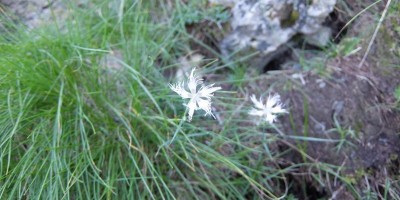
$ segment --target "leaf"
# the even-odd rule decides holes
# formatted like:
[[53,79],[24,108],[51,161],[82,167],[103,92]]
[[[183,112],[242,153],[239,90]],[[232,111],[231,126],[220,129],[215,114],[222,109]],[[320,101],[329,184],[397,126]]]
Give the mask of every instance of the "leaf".
[[396,87],[398,88],[395,89],[394,95],[398,102],[399,100],[400,102],[400,85]]
[[360,39],[358,38],[354,38],[355,37],[351,38],[346,38],[340,43],[339,47],[339,51],[342,56],[348,56],[354,53],[356,53],[355,52],[357,48],[358,43],[359,45]]

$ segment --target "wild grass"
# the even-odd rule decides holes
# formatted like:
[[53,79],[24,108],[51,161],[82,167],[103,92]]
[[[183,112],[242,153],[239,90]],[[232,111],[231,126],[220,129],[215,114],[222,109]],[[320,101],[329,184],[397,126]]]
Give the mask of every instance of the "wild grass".
[[[71,18],[65,23],[55,23],[33,30],[28,30],[4,18],[7,24],[15,30],[5,31],[0,37],[0,91],[1,134],[0,152],[0,199],[196,199],[247,199],[247,196],[277,198],[268,182],[278,176],[270,173],[259,165],[254,166],[249,163],[249,155],[261,151],[243,145],[238,134],[241,130],[234,126],[225,125],[222,132],[209,131],[202,123],[217,123],[209,118],[194,117],[198,124],[181,123],[184,109],[180,98],[172,94],[167,85],[171,80],[164,76],[164,68],[174,62],[179,44],[184,45],[183,23],[173,19],[181,19],[179,9],[172,20],[156,24],[151,15],[154,2],[136,1],[132,3],[122,1],[110,8],[111,1],[99,1],[84,10],[70,4]],[[241,154],[226,156],[219,151],[224,144]],[[114,60],[114,66],[104,62],[105,58]],[[121,58],[114,56],[118,52],[122,54]],[[175,133],[177,137],[170,141]],[[226,103],[226,107],[234,107]]]

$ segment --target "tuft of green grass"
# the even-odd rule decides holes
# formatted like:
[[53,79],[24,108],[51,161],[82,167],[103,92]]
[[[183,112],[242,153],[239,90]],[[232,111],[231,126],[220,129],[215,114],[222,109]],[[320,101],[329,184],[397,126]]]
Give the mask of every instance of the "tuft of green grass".
[[395,90],[394,95],[398,102],[399,100],[400,102],[400,86],[397,86]]
[[[209,131],[207,124],[218,123],[209,119],[194,117],[198,124],[180,123],[185,111],[180,98],[172,94],[167,85],[171,80],[164,76],[164,70],[171,68],[162,64],[172,63],[177,52],[176,45],[185,37],[183,24],[172,20],[161,24],[155,22],[152,16],[154,1],[118,2],[103,0],[87,6],[84,10],[71,4],[71,19],[61,24],[54,24],[29,31],[11,21],[6,22],[16,29],[0,36],[0,128],[0,199],[230,199],[234,198],[245,199],[249,196],[264,198],[278,198],[274,193],[273,180],[279,178],[279,169],[266,169],[262,164],[252,165],[249,160],[251,154],[260,153],[260,149],[246,147],[239,138],[242,130],[228,124],[235,123],[233,119],[224,126],[223,131]],[[225,156],[223,146],[228,146],[241,154]],[[224,103],[227,109],[234,110],[235,104]],[[182,17],[178,9],[172,15]],[[114,60],[113,64],[103,61],[108,59]],[[167,9],[162,2],[159,9]],[[176,139],[171,140],[176,132]]]
[[395,105],[396,106],[398,107],[396,108],[400,108],[400,86],[397,86],[394,92],[394,96],[396,100]]

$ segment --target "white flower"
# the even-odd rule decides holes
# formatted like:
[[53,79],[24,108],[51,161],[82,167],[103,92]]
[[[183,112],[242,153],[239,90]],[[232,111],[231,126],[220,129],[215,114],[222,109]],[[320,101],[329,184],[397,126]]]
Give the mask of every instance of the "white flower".
[[[201,109],[205,111],[205,115],[210,115],[215,118],[211,111],[211,97],[215,91],[220,90],[222,87],[213,87],[214,83],[206,86],[202,84],[203,80],[194,74],[195,68],[193,68],[189,77],[189,81],[187,83],[187,87],[189,90],[185,89],[185,83],[184,81],[177,83],[173,84],[169,84],[170,88],[184,99],[190,99],[188,104],[184,105],[188,108],[188,121],[191,121],[195,110]],[[200,85],[202,86],[197,91],[197,87]]]
[[250,98],[254,105],[254,108],[248,113],[251,115],[258,116],[263,118],[268,122],[272,124],[276,119],[277,118],[277,114],[283,113],[287,113],[287,111],[286,110],[282,108],[282,104],[280,101],[280,97],[277,93],[271,97],[271,95],[269,95],[265,105],[262,102],[261,97],[260,100],[257,100],[255,95],[253,94]]

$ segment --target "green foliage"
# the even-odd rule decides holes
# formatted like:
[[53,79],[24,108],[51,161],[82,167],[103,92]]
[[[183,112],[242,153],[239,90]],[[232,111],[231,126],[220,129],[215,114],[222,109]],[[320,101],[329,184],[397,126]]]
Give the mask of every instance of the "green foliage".
[[358,46],[360,42],[360,39],[358,38],[353,37],[351,38],[345,38],[337,45],[332,45],[331,49],[329,52],[329,56],[332,57],[344,57],[349,56],[357,52],[360,49],[357,49]]
[[208,2],[198,1],[191,1],[187,4],[181,4],[181,14],[177,17],[179,17],[178,20],[182,20],[187,24],[193,24],[202,22],[206,21],[210,21],[216,23],[223,23],[227,22],[230,18],[230,14],[229,10],[228,10],[222,6],[216,6],[208,7],[204,5]]
[[[150,16],[152,3],[139,1],[129,4],[126,0],[108,10],[111,1],[100,1],[94,8],[82,10],[77,7],[71,7],[72,16],[60,32],[54,24],[31,31],[15,26],[17,30],[0,36],[0,182],[0,199],[206,199],[212,197],[216,199],[245,199],[247,195],[276,197],[267,186],[280,175],[272,175],[277,169],[263,169],[262,165],[252,166],[249,161],[250,154],[262,151],[258,148],[246,148],[241,141],[234,140],[241,131],[228,119],[223,131],[210,131],[206,125],[217,123],[208,118],[202,119],[196,116],[197,126],[181,121],[184,109],[180,98],[172,95],[167,83],[172,81],[165,78],[163,73],[170,68],[157,63],[159,56],[171,63],[174,55],[179,53],[173,47],[178,40],[185,41],[177,32],[183,32],[181,25],[169,21],[168,29],[153,22]],[[226,144],[241,154],[226,157],[219,150]],[[233,111],[239,99],[234,99],[222,106]],[[175,132],[177,137],[172,141]],[[7,22],[13,27],[13,22]]]
[[287,200],[299,200],[292,194],[291,194],[287,196],[286,199]]
[[400,108],[400,86],[397,86],[397,87],[394,92],[394,96],[395,96],[397,102],[396,102],[399,108]]
[[228,78],[229,81],[234,85],[238,87],[242,86],[243,83],[246,79],[246,71],[244,67],[240,66],[233,68],[233,72]]

